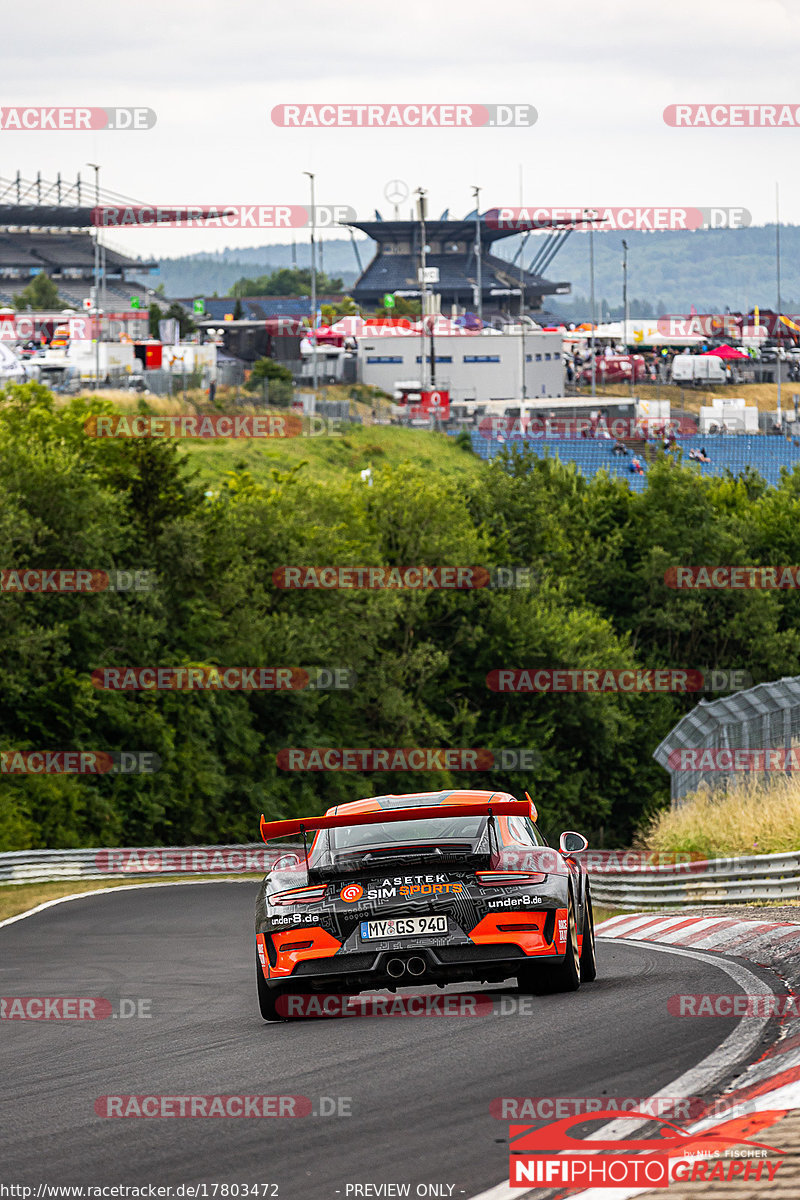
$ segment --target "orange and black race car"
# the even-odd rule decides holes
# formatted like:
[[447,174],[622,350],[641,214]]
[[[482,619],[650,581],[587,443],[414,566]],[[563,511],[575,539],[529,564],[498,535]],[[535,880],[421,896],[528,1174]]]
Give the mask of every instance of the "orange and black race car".
[[593,916],[587,876],[580,859],[588,844],[582,834],[562,833],[558,850],[549,847],[536,826],[536,811],[529,797],[521,801],[502,791],[443,791],[364,799],[331,809],[323,816],[260,823],[263,841],[302,835],[304,848],[281,856],[261,885],[256,908],[256,971],[260,1012],[266,1020],[280,1019],[290,1011],[279,999],[289,993],[356,993],[365,989],[447,984],[459,981],[500,981],[515,976],[520,990],[535,993],[573,991],[596,976]]

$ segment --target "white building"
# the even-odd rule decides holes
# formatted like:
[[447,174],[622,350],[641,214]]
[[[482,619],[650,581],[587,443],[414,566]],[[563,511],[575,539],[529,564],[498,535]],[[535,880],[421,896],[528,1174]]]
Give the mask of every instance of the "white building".
[[[523,394],[522,361],[525,356],[525,393],[530,399],[562,396],[564,391],[564,366],[561,333],[532,331],[508,333],[492,332],[483,334],[447,333],[435,335],[434,343],[436,388],[449,391],[452,402],[520,399]],[[394,393],[395,381],[417,379],[426,388],[430,382],[430,337],[421,335],[404,332],[391,335],[357,337],[359,380],[365,384],[377,386],[390,394]]]

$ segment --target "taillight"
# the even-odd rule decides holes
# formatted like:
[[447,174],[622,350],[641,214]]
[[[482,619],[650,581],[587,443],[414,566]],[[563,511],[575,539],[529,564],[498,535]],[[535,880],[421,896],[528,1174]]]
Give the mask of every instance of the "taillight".
[[476,882],[481,886],[487,887],[528,885],[542,883],[548,877],[543,873],[500,871],[477,871],[476,876]]
[[269,903],[274,906],[281,906],[311,904],[321,902],[324,898],[327,889],[325,885],[293,889],[268,896]]
[[312,948],[314,944],[313,940],[306,940],[308,941],[292,942],[283,943],[278,949],[282,952],[293,951],[297,951]]

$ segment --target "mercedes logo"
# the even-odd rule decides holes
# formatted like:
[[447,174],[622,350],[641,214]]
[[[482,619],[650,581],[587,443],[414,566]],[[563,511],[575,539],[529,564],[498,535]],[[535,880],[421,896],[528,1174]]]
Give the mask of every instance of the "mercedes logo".
[[408,185],[403,181],[399,179],[395,179],[388,182],[384,190],[384,197],[391,203],[395,205],[399,204],[409,196],[410,192]]

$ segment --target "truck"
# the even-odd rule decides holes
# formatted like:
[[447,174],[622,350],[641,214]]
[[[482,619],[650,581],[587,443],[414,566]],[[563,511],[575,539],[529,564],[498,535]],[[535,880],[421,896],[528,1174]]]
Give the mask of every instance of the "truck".
[[714,355],[679,354],[674,357],[672,364],[671,379],[673,383],[693,383],[697,382],[720,383],[728,383],[730,378],[726,370],[723,360]]

